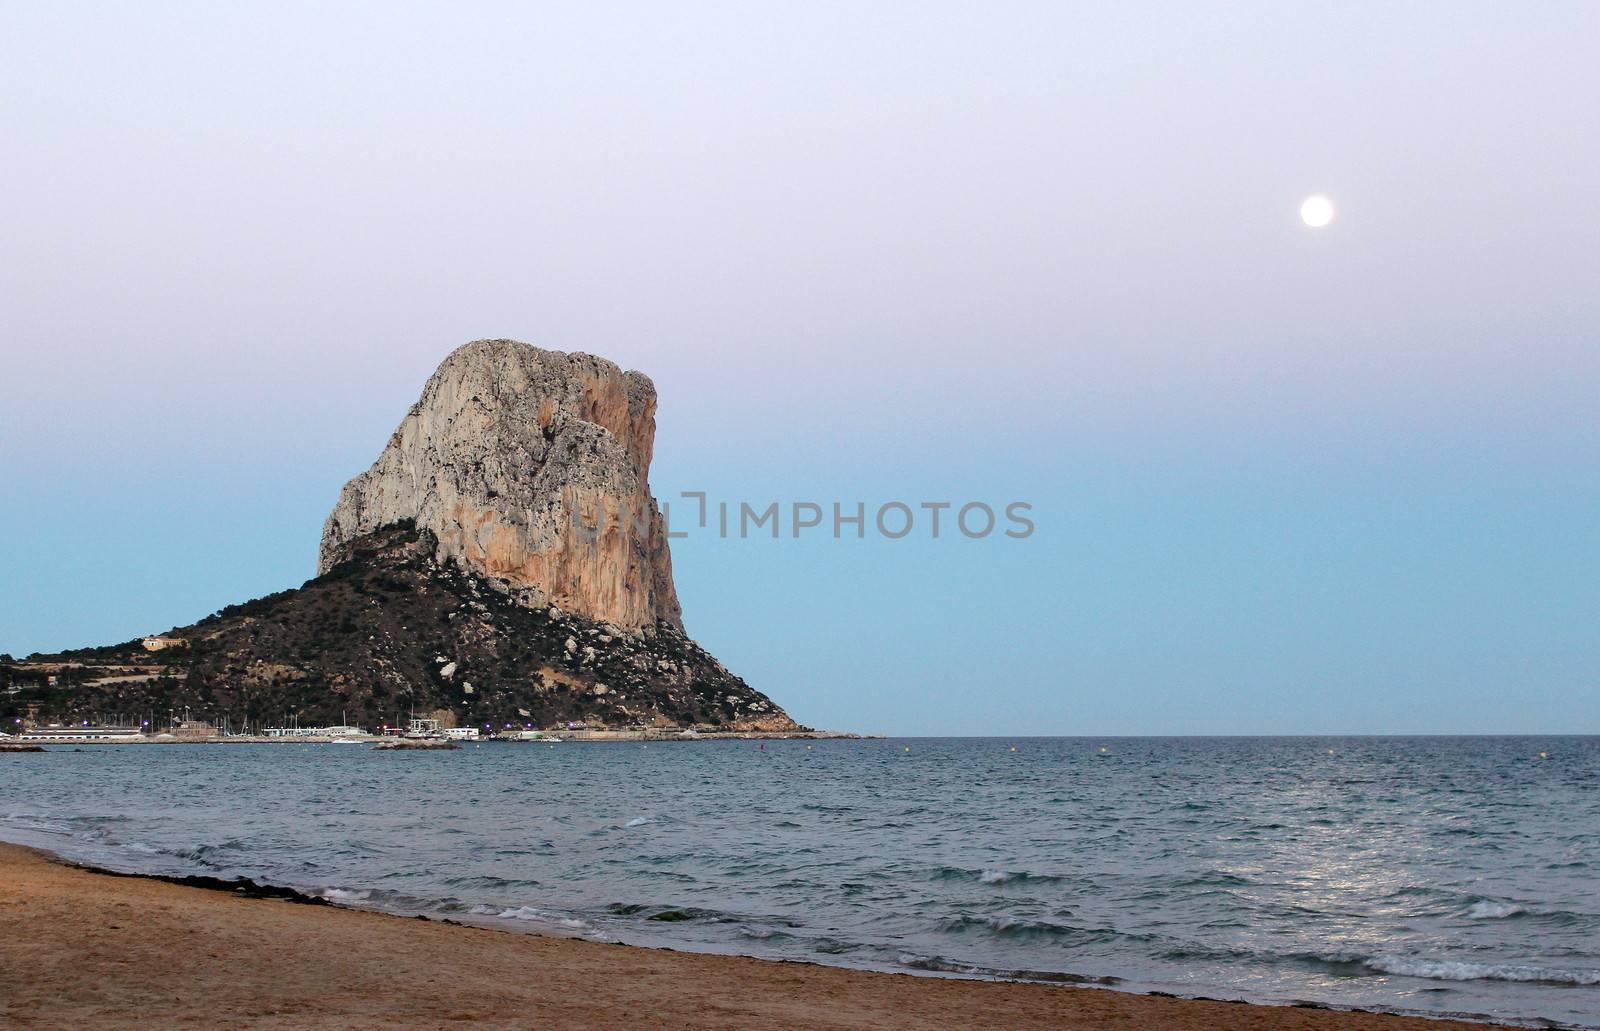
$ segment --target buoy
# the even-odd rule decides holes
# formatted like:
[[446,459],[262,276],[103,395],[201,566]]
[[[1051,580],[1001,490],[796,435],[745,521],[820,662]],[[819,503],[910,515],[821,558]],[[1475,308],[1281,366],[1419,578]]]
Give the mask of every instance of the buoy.
[[904,747],[904,752],[909,753],[910,749],[908,745]]
[[1010,747],[1010,751],[1014,754],[1017,750],[1017,749],[1014,745]]
[[1335,754],[1335,750],[1332,748],[1327,749],[1327,754],[1331,756]]
[[1098,750],[1102,753],[1108,753],[1108,748],[1102,745]]
[[1541,752],[1538,756],[1542,759],[1548,759],[1548,752]]

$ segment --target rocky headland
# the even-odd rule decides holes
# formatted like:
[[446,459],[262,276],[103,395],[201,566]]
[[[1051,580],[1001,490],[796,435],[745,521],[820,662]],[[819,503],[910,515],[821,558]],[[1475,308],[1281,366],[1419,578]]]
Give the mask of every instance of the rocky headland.
[[647,481],[654,443],[656,394],[649,378],[593,356],[547,351],[508,339],[469,342],[444,359],[371,468],[347,483],[324,526],[317,577],[300,587],[227,608],[155,639],[0,663],[13,707],[37,720],[184,711],[220,726],[332,723],[395,724],[411,713],[437,715],[446,725],[639,728],[766,732],[801,731],[780,707],[737,677],[684,633],[664,525]]

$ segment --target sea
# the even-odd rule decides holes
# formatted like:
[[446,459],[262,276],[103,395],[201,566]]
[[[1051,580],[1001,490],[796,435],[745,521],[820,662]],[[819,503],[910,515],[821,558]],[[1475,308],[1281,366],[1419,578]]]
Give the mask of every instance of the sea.
[[1551,1026],[1600,1026],[1600,737],[1011,738],[629,743],[476,743],[451,752],[391,752],[334,744],[52,746],[43,754],[0,755],[0,837],[119,871],[254,878],[356,906],[617,942],[948,977],[1000,978],[1272,1003],[1309,1003]]

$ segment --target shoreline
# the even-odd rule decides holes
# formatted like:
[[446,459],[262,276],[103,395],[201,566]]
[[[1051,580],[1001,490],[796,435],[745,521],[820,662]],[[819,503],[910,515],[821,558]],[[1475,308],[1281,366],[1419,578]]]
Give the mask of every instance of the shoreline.
[[[761,741],[886,740],[885,736],[836,731],[740,731],[683,733],[660,730],[560,730],[547,732],[552,737],[520,740],[493,737],[453,739],[460,744],[526,745],[599,742],[692,743],[699,741]],[[249,744],[302,745],[342,743],[372,744],[406,739],[395,735],[298,736],[282,735],[192,736],[184,737],[147,735],[140,739],[79,740],[67,738],[59,740],[25,740],[0,736],[0,751],[38,751],[24,746],[52,746],[64,749],[68,747],[134,745],[245,745]]]
[[308,1027],[453,1026],[463,1021],[576,1028],[621,1021],[629,1026],[730,1028],[1127,1027],[1420,1031],[1516,1026],[1300,1004],[1273,1005],[1074,985],[918,975],[611,943],[342,905],[292,889],[200,876],[166,876],[99,869],[29,846],[0,843],[0,911],[6,923],[30,933],[0,935],[0,967],[12,972],[10,997],[0,996],[0,1018],[24,1026],[122,1027],[136,1015],[180,1026]]

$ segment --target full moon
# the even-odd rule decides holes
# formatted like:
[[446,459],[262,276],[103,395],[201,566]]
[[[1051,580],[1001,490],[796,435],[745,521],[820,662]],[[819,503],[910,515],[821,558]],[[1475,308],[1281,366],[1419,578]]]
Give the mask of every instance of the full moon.
[[1330,199],[1324,195],[1319,194],[1308,197],[1304,200],[1300,208],[1300,216],[1305,225],[1312,228],[1321,228],[1330,224],[1334,217],[1334,207]]

